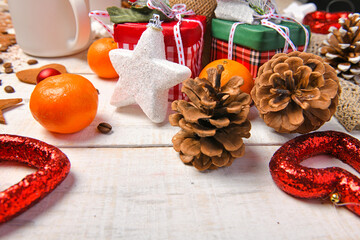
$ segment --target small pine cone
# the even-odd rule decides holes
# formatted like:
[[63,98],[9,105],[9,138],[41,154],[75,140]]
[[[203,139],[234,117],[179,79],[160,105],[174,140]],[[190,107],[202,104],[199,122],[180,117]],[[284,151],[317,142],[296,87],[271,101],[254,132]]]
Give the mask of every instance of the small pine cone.
[[[245,147],[242,138],[246,138],[250,137],[251,124],[247,117],[249,112],[251,100],[250,95],[241,91],[240,87],[243,83],[243,79],[237,76],[230,79],[225,85],[220,87],[221,70],[217,71],[214,67],[207,70],[208,75],[208,79],[192,78],[187,79],[183,83],[182,91],[189,97],[190,102],[182,100],[177,100],[172,103],[172,110],[177,112],[169,116],[169,120],[172,126],[180,126],[181,130],[172,138],[173,145],[175,150],[180,153],[181,160],[186,164],[192,165],[200,171],[231,165],[235,158],[240,157],[244,154]],[[217,69],[222,68],[221,64]]]
[[269,61],[260,67],[258,75],[251,93],[252,98],[258,110],[261,117],[267,125],[282,133],[306,133],[317,129],[332,117],[336,110],[338,103],[339,95],[341,91],[338,78],[334,69],[329,65],[319,56],[310,53],[298,52],[292,52],[288,54],[282,53],[277,54]]
[[357,14],[349,14],[348,19],[339,18],[339,22],[341,25],[340,30],[332,26],[329,30],[330,32],[326,40],[324,40],[320,49],[319,50],[320,54],[324,57],[326,62],[330,64],[337,72],[338,76],[350,81],[360,84],[360,14],[356,13]]

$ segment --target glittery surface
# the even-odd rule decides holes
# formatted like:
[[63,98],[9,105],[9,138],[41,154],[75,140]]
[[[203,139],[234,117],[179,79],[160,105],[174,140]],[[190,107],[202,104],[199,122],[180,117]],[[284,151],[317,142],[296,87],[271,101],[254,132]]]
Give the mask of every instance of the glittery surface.
[[310,26],[311,32],[315,33],[324,34],[328,34],[329,32],[329,28],[332,27],[336,27],[338,30],[341,26],[338,21],[340,17],[341,18],[347,19],[348,17],[349,12],[336,12],[332,13],[323,11],[316,11],[314,12],[309,13],[304,17],[303,22],[303,24],[308,25]]
[[55,147],[35,139],[25,137],[10,135],[6,135],[0,134],[0,161],[13,161],[27,164],[38,169],[37,172],[28,175],[18,183],[0,193],[0,223],[6,222],[18,214],[24,211],[37,201],[44,197],[56,187],[60,183],[65,179],[70,169],[70,163],[65,154]]
[[336,167],[332,167],[319,169],[302,166],[300,163],[304,160],[312,156],[320,154],[329,154],[348,164],[359,172],[360,170],[360,141],[353,137],[344,133],[332,131],[326,131],[324,132],[316,132],[299,136],[287,142],[275,152],[269,164],[272,177],[274,181],[280,189],[293,196],[301,198],[312,199],[330,199],[333,193],[338,193],[340,198],[338,203],[349,203],[344,206],[360,216],[360,179],[346,170]]

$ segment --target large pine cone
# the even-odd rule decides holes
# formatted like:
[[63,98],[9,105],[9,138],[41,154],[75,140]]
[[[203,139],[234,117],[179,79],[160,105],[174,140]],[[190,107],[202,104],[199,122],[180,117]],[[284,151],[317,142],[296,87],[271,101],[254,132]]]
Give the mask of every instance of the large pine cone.
[[330,33],[327,39],[323,41],[322,46],[319,50],[321,54],[331,66],[335,68],[339,76],[347,80],[360,84],[360,14],[349,14],[348,19],[339,18],[339,22],[341,25],[340,30],[333,27],[329,29]]
[[319,56],[310,53],[298,52],[293,52],[288,54],[282,53],[277,54],[269,61],[260,67],[258,75],[255,81],[255,85],[251,92],[252,98],[259,112],[261,117],[267,125],[282,133],[306,133],[317,129],[332,117],[336,110],[338,103],[338,98],[341,91],[336,71]]
[[221,70],[219,73],[214,67],[207,70],[208,75],[208,79],[190,78],[183,82],[182,90],[189,98],[190,102],[182,100],[177,100],[172,103],[172,110],[178,112],[169,116],[169,120],[172,126],[180,126],[181,130],[172,138],[173,145],[175,150],[180,153],[180,158],[185,164],[189,164],[201,171],[231,165],[235,158],[240,157],[244,154],[245,147],[242,138],[249,138],[251,125],[247,117],[249,112],[251,100],[250,95],[241,91],[240,87],[243,83],[242,77],[232,77],[225,86],[220,87],[220,82]]

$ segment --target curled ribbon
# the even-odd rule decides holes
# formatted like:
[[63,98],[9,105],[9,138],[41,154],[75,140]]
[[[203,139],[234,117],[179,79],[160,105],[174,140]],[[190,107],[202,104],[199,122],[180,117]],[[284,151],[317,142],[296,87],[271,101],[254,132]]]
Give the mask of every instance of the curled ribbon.
[[182,21],[191,22],[197,22],[200,26],[202,31],[200,43],[199,58],[196,64],[196,71],[199,71],[201,67],[201,59],[203,48],[204,27],[201,22],[197,20],[187,19],[183,19],[181,15],[195,15],[195,12],[191,10],[187,10],[185,4],[176,4],[171,8],[160,0],[147,0],[147,6],[151,9],[155,9],[160,11],[166,15],[169,18],[178,20],[178,23],[174,27],[174,34],[178,55],[179,65],[185,65],[185,58],[183,45],[180,30],[180,26]]
[[[288,28],[274,23],[268,20],[272,19],[276,19],[286,21],[294,22],[300,25],[303,29],[305,33],[305,41],[304,52],[306,51],[309,43],[309,33],[308,31],[302,23],[293,18],[281,16],[275,13],[275,8],[272,6],[267,6],[269,9],[269,14],[259,15],[258,14],[254,15],[254,19],[260,20],[261,24],[262,25],[273,29],[277,31],[285,40],[285,45],[283,51],[283,52],[287,52],[289,44],[293,51],[297,51],[297,49],[293,42],[291,41],[290,36],[290,32]],[[237,26],[241,24],[246,24],[242,22],[237,22],[232,25],[229,36],[228,53],[228,59],[232,60],[233,44],[233,40],[235,32]]]

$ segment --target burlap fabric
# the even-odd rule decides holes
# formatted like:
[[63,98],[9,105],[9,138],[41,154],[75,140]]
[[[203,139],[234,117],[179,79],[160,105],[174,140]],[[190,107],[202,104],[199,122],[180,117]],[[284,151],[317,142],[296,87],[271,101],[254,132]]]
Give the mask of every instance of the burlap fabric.
[[[340,78],[340,84],[342,91],[339,98],[339,102],[335,116],[338,120],[344,127],[346,130],[350,132],[354,130],[360,130],[360,86],[356,85],[349,81]],[[310,43],[307,52],[315,54],[320,55],[319,50],[322,42],[327,38],[327,34],[320,34],[312,33]]]
[[339,102],[335,116],[338,120],[346,129],[346,130],[350,132],[354,130],[360,130],[360,87],[349,81],[340,78],[340,84],[342,89],[342,93],[340,95]]
[[313,54],[320,55],[319,50],[320,47],[322,42],[327,38],[327,34],[323,34],[311,33],[311,36],[309,45],[307,51],[308,52]]
[[169,0],[170,5],[172,6],[175,4],[186,4],[187,8],[192,10],[198,15],[202,15],[207,17],[207,22],[206,31],[204,37],[204,49],[203,53],[202,66],[204,66],[210,62],[211,39],[211,20],[214,16],[214,11],[217,5],[217,1],[215,0]]

